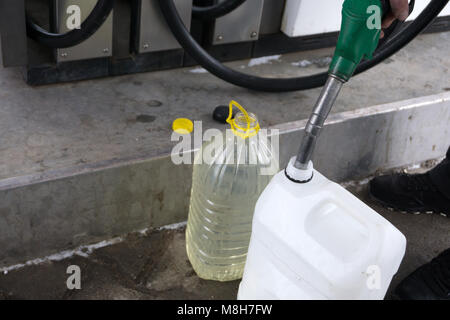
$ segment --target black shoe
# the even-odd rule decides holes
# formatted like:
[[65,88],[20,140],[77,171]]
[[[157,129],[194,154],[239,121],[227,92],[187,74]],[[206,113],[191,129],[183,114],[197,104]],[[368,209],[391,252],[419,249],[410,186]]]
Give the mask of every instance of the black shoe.
[[403,280],[395,289],[392,295],[392,299],[403,300],[450,300],[450,249],[448,249],[430,262],[420,267]]
[[373,199],[389,209],[416,214],[423,213],[438,213],[444,216],[450,217],[450,200],[435,186],[427,173],[423,174],[416,174],[412,175],[404,174],[396,174],[377,177],[371,180],[369,186],[369,193],[372,199]]

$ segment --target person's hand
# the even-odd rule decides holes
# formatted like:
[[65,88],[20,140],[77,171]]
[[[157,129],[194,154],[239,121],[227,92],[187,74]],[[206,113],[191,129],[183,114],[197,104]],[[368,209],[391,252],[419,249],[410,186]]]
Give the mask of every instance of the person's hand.
[[[390,2],[391,7],[391,11],[387,14],[385,19],[382,22],[382,29],[386,29],[387,28],[397,19],[401,21],[405,21],[409,14],[409,5],[408,0],[389,0]],[[384,32],[382,30],[381,34],[381,38],[385,37],[384,36]]]

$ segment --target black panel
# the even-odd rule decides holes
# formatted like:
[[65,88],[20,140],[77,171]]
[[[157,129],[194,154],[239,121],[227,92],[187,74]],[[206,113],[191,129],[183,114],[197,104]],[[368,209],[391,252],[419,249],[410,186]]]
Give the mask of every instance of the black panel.
[[132,23],[131,6],[131,2],[128,0],[115,0],[114,6],[113,17],[113,51],[114,57],[119,58],[128,57],[130,54],[131,48]]
[[[220,61],[225,62],[231,61],[251,58],[252,56],[254,42],[244,42],[243,43],[227,44],[212,46],[208,46],[206,49],[211,55]],[[184,66],[192,66],[197,64],[193,58],[187,53],[185,55]]]
[[109,75],[108,69],[109,61],[108,63],[109,58],[99,58],[97,59],[83,60],[66,62],[58,64],[46,64],[38,66],[30,67],[25,71],[25,76],[26,82],[30,85],[40,85],[81,80],[104,77]]
[[255,44],[253,54],[254,57],[258,57],[300,51],[311,50],[335,46],[337,42],[338,35],[337,31],[332,33],[329,33],[317,35],[291,38],[282,33],[262,36],[260,38]]
[[13,1],[9,0],[0,0],[0,61],[2,61],[4,67],[17,66],[22,66],[27,64],[27,48],[25,20],[24,10],[25,6],[23,0],[17,0]]
[[113,76],[134,73],[146,72],[183,67],[184,50],[178,49],[174,50],[159,52],[151,52],[138,55],[123,59],[111,59],[109,67],[109,75]]

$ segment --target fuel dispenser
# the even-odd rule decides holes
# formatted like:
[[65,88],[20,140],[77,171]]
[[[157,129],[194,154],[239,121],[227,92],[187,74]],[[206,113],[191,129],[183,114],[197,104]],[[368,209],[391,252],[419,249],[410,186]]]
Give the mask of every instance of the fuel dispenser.
[[[267,79],[265,85],[259,79],[247,79],[245,75],[223,66],[221,62],[334,46],[337,41],[342,0],[331,3],[327,0],[106,0],[18,0],[12,1],[0,0],[0,27],[1,61],[5,67],[21,65],[26,83],[37,85],[175,68],[200,64],[218,77],[235,84],[253,89],[266,91],[297,90],[320,86],[325,83],[326,77],[322,74],[296,79]],[[411,8],[415,8],[410,21],[391,30],[395,35],[380,45],[372,62],[362,62],[355,73],[361,72],[378,63],[401,48],[423,30],[440,31],[450,29],[450,7],[447,0],[411,0]],[[80,25],[76,26],[77,18]]]

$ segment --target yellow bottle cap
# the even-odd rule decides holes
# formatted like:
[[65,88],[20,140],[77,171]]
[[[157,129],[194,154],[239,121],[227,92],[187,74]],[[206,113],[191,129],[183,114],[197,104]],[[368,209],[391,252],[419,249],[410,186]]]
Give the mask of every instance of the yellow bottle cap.
[[172,126],[173,131],[179,134],[189,134],[193,131],[194,127],[193,123],[190,119],[184,118],[178,118],[174,120]]
[[[260,129],[259,123],[257,119],[253,114],[249,115],[248,113],[240,104],[233,100],[229,105],[229,116],[226,121],[229,123],[234,134],[244,139],[251,137],[256,135]],[[240,113],[232,120],[233,110],[233,106],[237,107],[242,113]],[[241,125],[244,124],[244,126]]]

